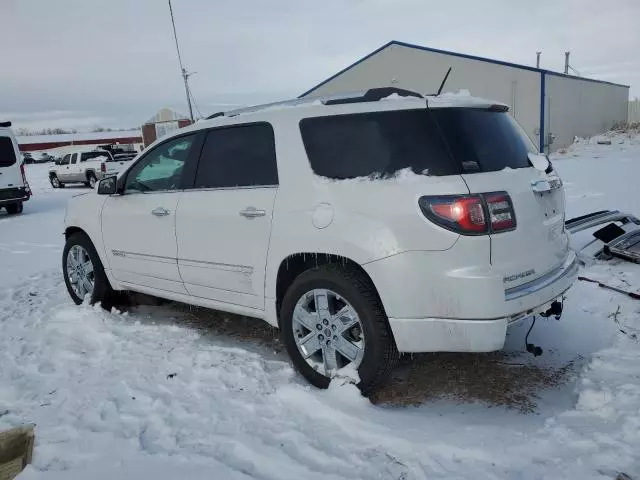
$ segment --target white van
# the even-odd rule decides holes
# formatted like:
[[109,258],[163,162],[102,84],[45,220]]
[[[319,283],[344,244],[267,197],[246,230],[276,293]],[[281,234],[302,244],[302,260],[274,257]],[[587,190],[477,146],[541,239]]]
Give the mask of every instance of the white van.
[[17,214],[22,212],[23,208],[23,202],[29,200],[31,192],[25,176],[23,163],[19,151],[17,142],[10,128],[12,122],[0,122],[0,208],[4,207],[8,214]]

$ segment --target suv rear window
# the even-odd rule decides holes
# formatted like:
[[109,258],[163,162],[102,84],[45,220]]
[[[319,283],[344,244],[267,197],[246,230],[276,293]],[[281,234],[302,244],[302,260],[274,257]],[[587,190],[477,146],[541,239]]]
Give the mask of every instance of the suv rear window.
[[432,110],[432,114],[444,135],[453,156],[464,173],[485,172],[499,171],[507,167],[512,168],[526,168],[531,166],[528,159],[528,153],[537,153],[536,148],[517,122],[507,113],[488,110],[473,109],[449,108]]
[[300,122],[301,134],[313,171],[320,176],[336,179],[343,179],[368,176],[386,178],[405,168],[411,168],[414,173],[435,176],[502,170],[506,167],[521,168],[530,166],[526,153],[536,151],[534,146],[518,125],[507,113],[480,109],[452,108],[391,111],[307,118]]
[[12,166],[16,163],[16,157],[14,148],[13,143],[10,137],[0,136],[0,168]]

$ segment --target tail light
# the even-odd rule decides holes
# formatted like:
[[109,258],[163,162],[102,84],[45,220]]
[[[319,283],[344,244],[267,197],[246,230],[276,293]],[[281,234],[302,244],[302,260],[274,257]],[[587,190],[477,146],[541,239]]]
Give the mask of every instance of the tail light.
[[23,181],[23,184],[28,195],[31,196],[31,192],[26,176],[24,165],[22,162],[20,165],[20,170]]
[[516,225],[515,213],[511,199],[506,192],[493,192],[484,194],[472,195],[444,196],[425,196],[420,198],[419,205],[424,215],[430,220],[443,228],[465,235],[480,235],[503,232],[515,229]]
[[103,161],[101,164],[101,171],[102,173],[106,173],[107,169],[106,171],[106,165]]
[[485,194],[484,197],[487,206],[491,227],[491,231],[496,233],[499,232],[513,230],[516,226],[515,214],[512,202],[510,196],[504,192],[497,192],[495,193]]

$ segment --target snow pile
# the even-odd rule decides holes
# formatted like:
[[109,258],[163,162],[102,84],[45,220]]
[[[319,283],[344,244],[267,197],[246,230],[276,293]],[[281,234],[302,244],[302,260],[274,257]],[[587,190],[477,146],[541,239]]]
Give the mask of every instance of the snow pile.
[[423,170],[420,174],[414,172],[411,166],[397,171],[391,175],[383,176],[379,173],[377,173],[367,176],[356,177],[347,179],[334,179],[317,175],[314,176],[315,181],[320,184],[329,185],[338,183],[341,184],[360,184],[374,182],[381,182],[384,184],[403,184],[424,181],[424,177],[428,175],[428,169]]

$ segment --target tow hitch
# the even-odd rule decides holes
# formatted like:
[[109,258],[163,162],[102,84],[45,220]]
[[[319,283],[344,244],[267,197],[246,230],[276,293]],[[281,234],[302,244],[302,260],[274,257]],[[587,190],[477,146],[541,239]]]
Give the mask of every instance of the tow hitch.
[[[536,317],[534,316],[532,320],[532,323],[525,337],[525,348],[527,352],[535,356],[535,357],[543,355],[543,350],[541,347],[534,344],[528,342],[529,335],[534,327],[536,322]],[[548,310],[539,314],[542,317],[547,318],[551,316],[554,316],[556,320],[560,320],[563,310],[563,302],[556,300],[554,300],[551,304]]]
[[547,318],[551,316],[554,316],[556,320],[560,320],[563,310],[563,303],[555,299],[551,304],[549,309],[545,312],[540,313],[540,316]]

